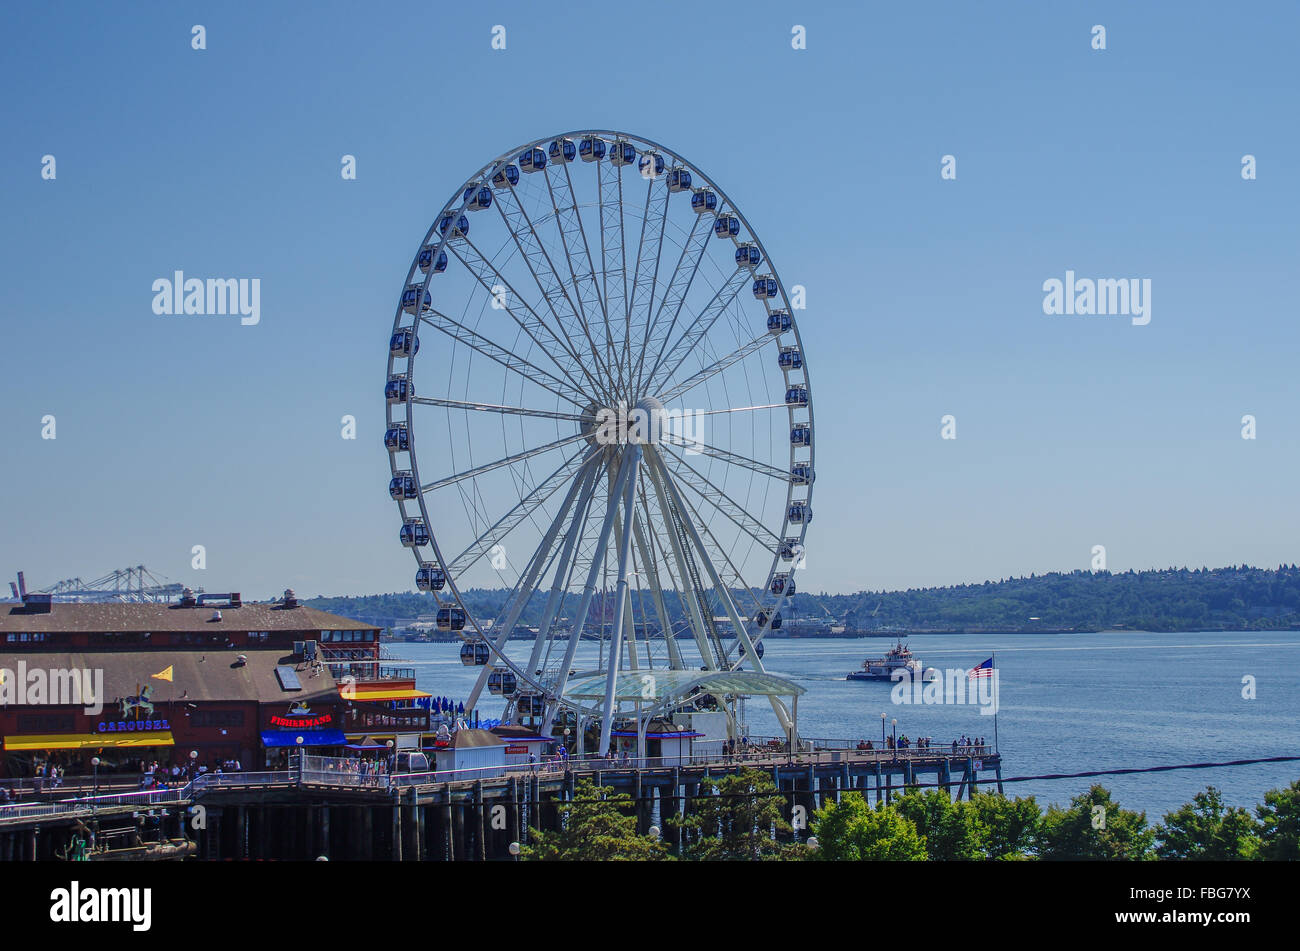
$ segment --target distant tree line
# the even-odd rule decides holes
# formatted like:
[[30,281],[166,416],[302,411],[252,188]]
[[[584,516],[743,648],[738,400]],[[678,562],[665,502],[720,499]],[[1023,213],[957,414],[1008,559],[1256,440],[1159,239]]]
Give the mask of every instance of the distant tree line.
[[[1300,629],[1300,570],[1293,564],[1271,569],[1240,567],[1111,572],[1052,573],[956,586],[832,595],[800,592],[786,609],[788,621],[775,636],[826,634],[832,625],[845,627],[845,634],[929,631],[1085,631],[1131,629],[1156,631]],[[306,602],[317,608],[350,617],[392,619],[399,627],[436,610],[431,595],[408,592],[356,597],[319,597]],[[475,588],[460,592],[477,617],[497,617],[506,606],[507,590]],[[537,592],[521,614],[523,625],[537,625],[544,610],[545,592]],[[598,595],[588,618],[592,627],[613,614],[613,602]],[[671,594],[664,600],[675,627],[684,625],[680,599]],[[575,612],[577,596],[572,594],[561,609],[561,615]],[[733,591],[739,605],[753,605],[752,596]],[[724,614],[719,603],[714,613]]]

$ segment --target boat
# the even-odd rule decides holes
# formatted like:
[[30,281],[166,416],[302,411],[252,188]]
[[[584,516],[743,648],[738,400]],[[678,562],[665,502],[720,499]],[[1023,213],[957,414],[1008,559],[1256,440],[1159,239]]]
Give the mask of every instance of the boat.
[[909,672],[910,677],[928,681],[936,679],[937,671],[932,668],[924,669],[920,661],[900,639],[895,646],[889,649],[884,657],[865,659],[860,670],[851,672],[846,676],[846,680],[887,681],[895,681],[895,671],[903,670]]

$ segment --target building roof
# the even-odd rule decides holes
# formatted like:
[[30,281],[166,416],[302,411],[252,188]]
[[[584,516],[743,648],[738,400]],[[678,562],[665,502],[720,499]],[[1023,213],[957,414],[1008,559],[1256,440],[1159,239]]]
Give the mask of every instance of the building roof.
[[[289,704],[296,701],[334,703],[338,700],[337,685],[327,665],[315,673],[282,649],[162,650],[60,652],[56,651],[0,653],[0,667],[20,679],[19,670],[50,669],[102,671],[105,709],[122,697],[135,696],[142,686],[151,686],[150,699],[154,704],[174,702],[254,701]],[[277,665],[294,668],[301,690],[285,690],[276,674]],[[172,682],[152,678],[170,667],[172,671]],[[242,655],[247,661],[241,665],[236,658]]]
[[494,747],[507,745],[500,738],[487,730],[468,728],[461,728],[451,735],[451,739],[448,745],[441,749],[462,749],[480,747]]
[[[0,604],[0,632],[124,632],[265,631],[378,630],[373,626],[306,606],[286,608],[280,603],[244,603],[238,607],[214,604],[190,607],[161,603],[86,603],[54,602],[47,613],[29,612],[19,603]],[[221,621],[211,620],[215,610],[221,613]]]

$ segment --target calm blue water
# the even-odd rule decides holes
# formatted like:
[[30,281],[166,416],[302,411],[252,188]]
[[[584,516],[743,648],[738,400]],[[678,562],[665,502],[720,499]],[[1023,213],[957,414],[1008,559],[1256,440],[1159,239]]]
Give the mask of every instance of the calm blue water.
[[[999,739],[1005,777],[1300,754],[1300,633],[1256,633],[933,635],[912,637],[909,644],[927,667],[969,669],[995,653],[1000,675]],[[933,737],[936,745],[964,734],[994,738],[993,717],[980,715],[978,706],[893,705],[890,683],[846,682],[843,677],[868,655],[880,656],[891,642],[872,638],[775,640],[768,642],[765,663],[769,671],[789,675],[809,691],[798,701],[801,736],[880,739],[880,713],[898,719],[899,734]],[[1109,787],[1124,807],[1145,810],[1153,822],[1211,783],[1221,789],[1230,804],[1254,806],[1266,790],[1300,779],[1300,762],[1086,779],[1023,782],[1007,786],[1007,794],[1036,795],[1042,804],[1067,801],[1096,781]],[[467,695],[478,671],[460,665],[456,644],[393,644],[388,650],[414,663],[419,688],[460,699]],[[779,733],[771,708],[760,697],[745,704],[752,734]],[[1256,678],[1257,699],[1242,699],[1242,677]],[[499,713],[498,698],[487,697],[480,710],[485,717]],[[594,658],[594,646],[583,644],[578,663]],[[511,656],[526,655],[530,645],[513,641]]]

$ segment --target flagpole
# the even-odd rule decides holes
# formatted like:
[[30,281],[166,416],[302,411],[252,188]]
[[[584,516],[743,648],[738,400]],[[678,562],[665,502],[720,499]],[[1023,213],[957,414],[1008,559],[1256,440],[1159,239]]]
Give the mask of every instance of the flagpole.
[[1000,704],[1000,675],[996,666],[996,655],[994,651],[991,656],[993,663],[993,675],[995,679],[995,697],[994,716],[995,738],[995,752],[999,752],[998,737],[998,712]]

